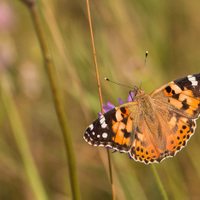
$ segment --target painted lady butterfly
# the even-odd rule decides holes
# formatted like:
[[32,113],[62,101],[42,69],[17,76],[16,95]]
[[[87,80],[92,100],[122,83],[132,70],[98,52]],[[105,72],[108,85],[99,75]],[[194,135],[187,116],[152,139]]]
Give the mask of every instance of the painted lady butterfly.
[[199,73],[176,80],[164,85],[149,95],[145,93],[142,89],[135,87],[134,92],[135,100],[130,102],[125,103],[120,106],[113,109],[101,116],[90,125],[85,131],[84,136],[85,141],[94,146],[103,146],[116,149],[120,152],[124,152],[129,153],[130,157],[136,160],[147,164],[157,162],[161,162],[164,158],[173,156],[184,147],[189,139],[194,133],[196,125],[196,120],[199,116],[200,110],[200,73]]

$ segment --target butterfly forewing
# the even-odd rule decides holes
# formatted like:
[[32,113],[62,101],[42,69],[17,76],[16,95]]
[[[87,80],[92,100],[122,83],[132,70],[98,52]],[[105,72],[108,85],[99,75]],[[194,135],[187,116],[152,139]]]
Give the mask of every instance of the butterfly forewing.
[[124,106],[117,107],[102,115],[89,126],[86,130],[84,134],[84,139],[90,144],[94,146],[104,146],[116,149],[120,151],[121,152],[128,152],[132,144],[133,136],[132,129],[133,131],[133,119],[134,118],[130,117],[130,113],[134,113],[137,108],[137,105],[135,101],[134,105],[129,103],[122,105]]
[[195,75],[190,75],[180,79],[178,79],[169,83],[154,91],[150,96],[155,99],[157,99],[164,102],[169,106],[167,107],[173,109],[173,111],[177,112],[185,116],[185,117],[194,118],[194,119],[198,117],[200,112],[200,74],[193,74]]

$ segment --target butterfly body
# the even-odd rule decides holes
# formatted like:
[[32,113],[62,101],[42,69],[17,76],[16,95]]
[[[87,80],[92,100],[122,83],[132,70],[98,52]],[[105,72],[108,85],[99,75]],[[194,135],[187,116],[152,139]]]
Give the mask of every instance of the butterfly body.
[[84,139],[90,144],[94,146],[103,146],[113,148],[121,152],[129,153],[130,157],[138,161],[140,161],[146,164],[163,161],[162,160],[167,157],[174,156],[181,148],[185,146],[187,142],[195,130],[196,125],[195,121],[198,117],[200,112],[200,74],[194,74],[171,82],[162,86],[162,87],[156,90],[149,95],[145,93],[142,89],[135,87],[134,92],[135,99],[119,106],[102,115],[87,128],[84,134]]

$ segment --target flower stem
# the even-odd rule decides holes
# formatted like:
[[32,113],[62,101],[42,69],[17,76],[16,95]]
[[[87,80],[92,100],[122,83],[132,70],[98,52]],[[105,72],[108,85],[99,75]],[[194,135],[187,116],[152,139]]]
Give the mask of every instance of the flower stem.
[[[69,171],[70,181],[73,199],[78,200],[81,198],[78,184],[78,180],[76,168],[76,164],[74,151],[72,138],[66,117],[64,112],[63,105],[60,95],[59,86],[57,78],[56,78],[53,64],[51,55],[49,50],[48,45],[43,27],[35,2],[34,3],[28,4],[27,3],[32,19],[37,35],[41,48],[44,60],[44,64],[49,80],[50,85],[52,92],[55,107],[60,125],[63,135],[66,151],[69,167]],[[27,0],[22,0],[25,1]]]
[[162,184],[158,174],[154,165],[152,163],[151,166],[152,170],[157,182],[159,188],[164,200],[168,200],[168,198],[165,190],[163,184]]
[[[96,52],[95,48],[93,32],[91,18],[89,2],[89,0],[86,0],[87,8],[88,17],[90,30],[92,44],[93,52],[94,61],[96,74],[97,83],[99,95],[101,109],[101,113],[104,114],[103,108],[103,104],[101,90],[100,81],[99,76],[97,63]],[[115,190],[113,180],[112,168],[111,164],[110,153],[108,149],[107,150],[108,161],[109,169],[110,180],[112,191],[112,196],[113,200],[115,200],[116,199],[115,194]]]

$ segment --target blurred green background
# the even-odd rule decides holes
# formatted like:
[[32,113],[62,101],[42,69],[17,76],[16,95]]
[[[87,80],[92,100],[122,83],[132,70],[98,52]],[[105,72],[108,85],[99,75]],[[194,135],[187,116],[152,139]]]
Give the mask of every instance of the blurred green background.
[[[105,76],[115,81],[132,86],[140,84],[146,49],[149,53],[142,84],[143,89],[148,93],[168,82],[187,75],[200,72],[200,1],[196,0],[192,1],[182,0],[171,1],[121,0],[103,0],[90,2],[96,50],[104,103],[109,101],[118,106],[118,96],[126,101],[129,89],[104,81]],[[18,0],[0,0],[0,82],[5,92],[9,90],[19,113],[30,146],[31,152],[46,192],[49,199],[63,200],[71,198],[68,169],[62,135],[58,122],[52,99],[49,83],[44,67],[39,44],[28,9]],[[92,49],[85,1],[53,0],[38,0],[37,2],[55,65],[56,74],[59,79],[60,87],[65,105],[65,112],[70,126],[76,158],[78,176],[82,199],[102,199],[106,200],[112,198],[107,166],[107,155],[105,149],[90,146],[82,139],[85,128],[97,117],[100,107],[96,82]],[[200,119],[196,131],[186,147],[173,158],[168,158],[160,164],[155,164],[157,170],[169,198],[174,199],[200,199],[200,182]],[[1,97],[0,106],[0,199],[12,199],[17,200],[26,199],[31,200],[35,198],[25,171],[18,145],[8,116],[13,116],[5,107],[5,103]],[[161,199],[161,195],[150,166],[130,160],[127,154],[116,153],[111,155],[117,199]]]

